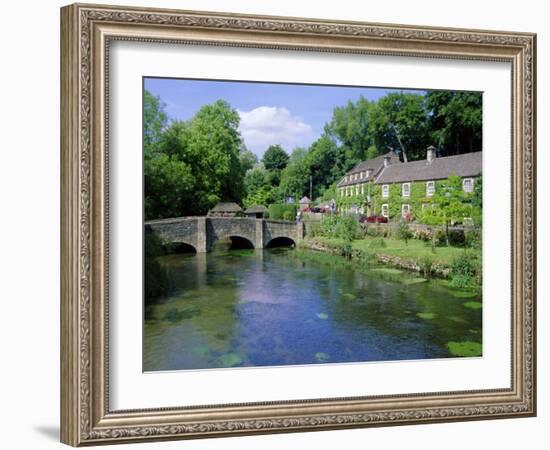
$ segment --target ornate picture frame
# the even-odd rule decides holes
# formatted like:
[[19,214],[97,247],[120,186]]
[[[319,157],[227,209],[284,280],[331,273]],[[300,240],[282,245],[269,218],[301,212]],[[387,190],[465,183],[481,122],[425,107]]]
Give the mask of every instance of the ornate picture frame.
[[[532,416],[536,415],[536,157],[536,35],[528,33],[439,28],[235,14],[75,4],[61,8],[61,421],[61,441],[72,446],[284,432],[308,431],[344,428]],[[108,112],[109,86],[108,71],[111,43],[118,40],[178,44],[183,43],[247,48],[363,54],[477,61],[500,61],[511,63],[512,156],[511,291],[511,384],[509,388],[444,392],[410,393],[397,395],[298,400],[245,402],[234,404],[112,411],[109,400],[109,191]]]

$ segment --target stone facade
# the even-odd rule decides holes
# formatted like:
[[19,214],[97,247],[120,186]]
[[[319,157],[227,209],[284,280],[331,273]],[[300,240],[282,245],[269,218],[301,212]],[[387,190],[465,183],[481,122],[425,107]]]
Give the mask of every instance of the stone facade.
[[466,197],[471,196],[482,172],[482,152],[475,152],[438,158],[434,147],[428,147],[425,160],[402,163],[392,152],[369,161],[362,162],[344,176],[337,186],[338,193],[337,201],[340,212],[352,211],[370,215],[379,215],[391,218],[413,214],[418,217],[427,208],[438,206],[432,201],[436,193],[441,191],[442,183],[452,175],[458,176],[462,181],[462,188]]

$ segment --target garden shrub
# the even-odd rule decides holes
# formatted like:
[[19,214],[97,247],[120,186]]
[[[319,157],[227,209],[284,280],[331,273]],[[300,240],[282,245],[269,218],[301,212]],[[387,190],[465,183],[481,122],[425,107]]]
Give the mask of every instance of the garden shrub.
[[476,253],[469,251],[463,251],[461,254],[454,258],[451,264],[451,281],[450,283],[452,287],[463,289],[478,289],[481,283],[481,264]]
[[449,240],[449,244],[453,246],[464,246],[465,244],[465,234],[463,230],[459,229],[454,229],[456,230],[449,230],[448,236]]
[[408,240],[412,237],[412,233],[410,229],[410,228],[405,220],[400,220],[397,225],[396,230],[396,237],[399,239],[404,240],[406,245],[408,244]]
[[437,230],[433,232],[432,240],[435,246],[445,246],[447,243],[447,239],[445,231],[441,230]]
[[413,238],[416,239],[420,240],[424,242],[429,242],[432,240],[433,234],[433,230],[429,228],[418,228],[413,231]]
[[374,237],[387,237],[389,227],[385,226],[380,226],[373,224],[364,224],[363,227],[365,229],[365,233],[367,236]]
[[480,229],[473,229],[471,230],[465,231],[465,245],[470,248],[475,249],[481,249],[482,247],[482,234]]
[[431,276],[434,271],[434,263],[432,259],[428,256],[423,256],[418,262],[419,267],[420,271],[423,275],[423,276],[427,277]]
[[287,210],[283,212],[283,217],[282,215],[283,220],[290,221],[296,220],[295,219],[296,215],[292,213],[294,212]]
[[[269,215],[270,219],[277,220],[289,220],[284,218],[285,212],[289,212],[291,217],[290,221],[295,219],[297,211],[297,206],[294,204],[270,204],[269,207]],[[286,216],[289,217],[289,215]]]
[[350,241],[360,238],[362,233],[359,223],[354,217],[348,216],[329,216],[322,219],[319,228],[319,235],[331,238],[338,238]]

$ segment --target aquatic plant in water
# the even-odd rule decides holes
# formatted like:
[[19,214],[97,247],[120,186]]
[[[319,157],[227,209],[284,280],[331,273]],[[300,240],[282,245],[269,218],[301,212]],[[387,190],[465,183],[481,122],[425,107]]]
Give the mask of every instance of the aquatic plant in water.
[[317,352],[314,357],[317,362],[323,363],[329,361],[330,357],[331,356],[326,353],[320,352]]
[[453,356],[464,357],[474,357],[482,355],[482,344],[477,342],[468,341],[460,342],[451,342],[453,341],[447,343],[447,347],[449,351]]
[[469,301],[464,303],[464,307],[472,309],[480,309],[482,308],[482,304],[481,302],[473,301]]
[[427,320],[431,320],[435,318],[437,315],[434,313],[426,312],[423,312],[415,314],[419,317],[419,318]]

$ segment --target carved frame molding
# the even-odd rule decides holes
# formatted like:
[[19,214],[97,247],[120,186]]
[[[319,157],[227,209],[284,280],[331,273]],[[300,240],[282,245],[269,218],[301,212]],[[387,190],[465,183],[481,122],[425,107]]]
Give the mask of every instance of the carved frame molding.
[[[363,23],[291,18],[75,4],[61,9],[61,181],[62,185],[61,312],[61,440],[73,446],[134,441],[318,430],[336,428],[530,416],[536,413],[535,288],[536,284],[535,135],[536,38],[535,34]],[[294,401],[130,411],[110,411],[108,391],[108,108],[108,78],[109,44],[114,40],[232,46],[303,51],[346,52],[436,58],[509,61],[512,67],[512,249],[512,386],[508,389]]]

